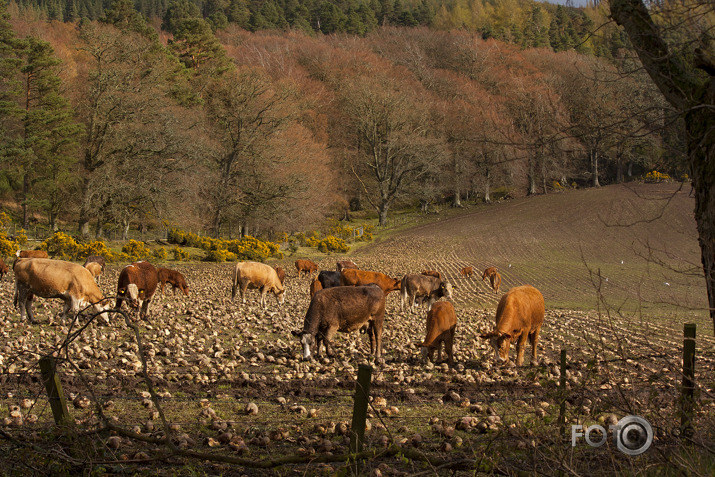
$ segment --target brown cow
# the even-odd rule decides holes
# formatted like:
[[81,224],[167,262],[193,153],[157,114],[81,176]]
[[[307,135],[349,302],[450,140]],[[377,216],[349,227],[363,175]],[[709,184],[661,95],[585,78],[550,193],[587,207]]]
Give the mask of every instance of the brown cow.
[[[28,259],[18,258],[14,264],[15,284],[15,292],[14,301],[20,310],[21,321],[25,320],[25,314],[31,323],[35,323],[32,307],[32,302],[35,295],[45,298],[61,298],[64,302],[64,308],[60,316],[63,320],[69,310],[73,316],[90,304],[97,313],[111,308],[111,304],[101,305],[104,297],[89,271],[80,265],[65,261],[38,258]],[[108,322],[107,313],[101,313],[101,318]]]
[[490,267],[486,269],[485,268],[482,279],[484,281],[488,277],[490,281],[491,286],[495,293],[498,293],[500,287],[501,281],[501,277],[498,272],[496,267]]
[[405,303],[409,300],[410,309],[414,308],[416,298],[420,297],[424,297],[428,304],[428,309],[431,309],[433,303],[440,298],[445,297],[451,300],[453,287],[448,281],[442,280],[436,277],[420,274],[408,274],[403,277],[401,284],[401,311],[404,310]]
[[295,261],[295,265],[298,272],[298,279],[301,275],[301,272],[305,272],[309,275],[313,275],[311,274],[318,271],[318,265],[314,262],[310,260],[299,259]]
[[423,342],[417,344],[421,349],[423,358],[434,362],[433,356],[436,349],[438,353],[438,361],[441,361],[441,351],[443,342],[450,366],[454,365],[453,354],[453,345],[457,320],[455,310],[452,304],[446,301],[441,301],[435,303],[427,316],[427,325],[426,336]]
[[332,340],[337,331],[346,333],[356,331],[367,325],[367,331],[370,337],[371,353],[377,358],[381,357],[382,334],[385,310],[385,295],[375,283],[366,286],[346,287],[335,287],[318,291],[312,299],[305,317],[302,331],[292,331],[293,335],[299,337],[303,348],[303,355],[305,359],[311,358],[311,354],[319,355],[321,342],[325,344],[327,356],[332,356],[334,351],[332,344]]
[[158,280],[158,273],[156,268],[148,262],[144,261],[139,261],[126,266],[120,271],[117,288],[116,308],[120,309],[123,301],[127,301],[129,306],[140,312],[140,317],[147,319],[149,305],[157,288]]
[[8,272],[9,274],[9,269],[6,263],[0,257],[0,279],[2,279]]
[[441,279],[442,279],[442,276],[440,272],[432,270],[425,270],[420,273],[423,275],[435,277]]
[[186,282],[185,277],[181,273],[176,270],[164,268],[157,268],[158,281],[160,285],[162,297],[164,294],[164,289],[167,282],[172,286],[173,294],[175,294],[177,288],[183,292],[185,296],[188,296],[188,291],[189,287]]
[[261,294],[260,304],[265,308],[267,306],[266,297],[267,292],[271,291],[274,295],[279,306],[283,304],[285,300],[285,290],[277,275],[276,271],[270,266],[262,263],[249,261],[245,262],[238,262],[235,267],[232,284],[232,303],[235,299],[237,289],[239,290],[242,299],[242,303],[246,303],[246,292],[248,288],[260,290]]
[[513,288],[500,299],[496,314],[496,325],[493,331],[480,335],[485,339],[489,339],[494,351],[498,362],[508,362],[511,343],[516,341],[517,355],[516,364],[520,367],[523,363],[527,337],[532,345],[532,365],[537,364],[537,347],[540,330],[544,319],[545,308],[543,295],[534,287],[526,285]]
[[283,284],[284,284],[286,274],[284,269],[283,268],[279,266],[275,266],[274,268],[279,279],[282,285]]
[[358,269],[359,267],[351,260],[342,260],[336,262],[336,271],[340,272],[344,269]]
[[17,258],[45,258],[45,259],[49,258],[48,253],[43,250],[19,250],[15,253]]
[[90,263],[85,263],[84,268],[85,268],[90,271],[90,272],[94,278],[97,284],[100,284],[100,277],[102,272],[102,268],[100,264],[96,262],[88,262]]
[[382,289],[385,295],[389,294],[392,291],[400,289],[401,283],[400,279],[390,277],[382,273],[355,269],[345,269],[341,271],[341,286],[360,286],[375,283]]
[[473,267],[471,266],[467,266],[462,269],[461,272],[460,272],[463,277],[467,278],[472,276],[473,272]]
[[310,293],[311,299],[315,294],[316,292],[323,289],[322,285],[319,279],[317,278],[311,282],[310,289]]

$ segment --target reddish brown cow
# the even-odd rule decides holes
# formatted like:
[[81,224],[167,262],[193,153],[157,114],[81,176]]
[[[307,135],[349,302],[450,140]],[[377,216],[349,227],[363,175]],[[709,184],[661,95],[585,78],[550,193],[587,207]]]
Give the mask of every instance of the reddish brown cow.
[[311,282],[310,289],[310,293],[311,299],[315,294],[316,292],[323,289],[322,285],[319,279],[317,278]]
[[274,267],[274,268],[281,284],[284,284],[286,274],[284,269],[282,267],[278,266]]
[[508,362],[511,343],[516,341],[517,355],[516,363],[518,367],[523,364],[526,341],[529,340],[532,346],[532,365],[537,364],[537,347],[540,330],[544,319],[545,308],[543,295],[534,287],[527,285],[513,288],[500,299],[496,314],[496,325],[494,330],[480,336],[485,339],[489,339],[494,351],[498,362]]
[[500,287],[501,281],[501,277],[498,272],[496,267],[490,267],[484,270],[483,277],[482,276],[483,281],[488,277],[490,281],[490,284],[495,293],[498,293]]
[[367,331],[370,337],[371,353],[378,359],[381,355],[381,347],[385,308],[385,295],[377,285],[371,284],[366,286],[346,287],[335,287],[318,291],[311,300],[301,331],[292,331],[293,335],[299,337],[302,345],[304,358],[310,358],[312,354],[319,355],[321,342],[324,342],[328,357],[333,355],[332,339],[337,332],[353,332],[367,326]]
[[8,272],[9,274],[9,269],[6,263],[0,257],[0,279],[2,279]]
[[301,275],[301,272],[305,272],[309,275],[313,275],[311,274],[318,271],[318,265],[314,262],[310,260],[299,259],[295,261],[295,265],[298,272],[298,279]]
[[45,259],[49,258],[48,253],[43,250],[19,250],[15,253],[17,258],[45,258]]
[[358,269],[359,267],[351,260],[342,260],[336,262],[336,271],[340,272],[344,269]]
[[189,286],[187,284],[184,276],[179,272],[175,270],[164,268],[157,268],[158,280],[160,285],[162,296],[164,295],[164,289],[167,282],[172,286],[173,293],[175,294],[177,288],[183,292],[185,296],[188,296],[188,290]]
[[442,279],[442,276],[440,272],[432,270],[426,270],[421,272],[422,275],[430,276]]
[[463,277],[467,278],[472,276],[473,272],[473,267],[471,266],[467,266],[469,267],[464,267],[460,272]]
[[120,309],[123,301],[127,301],[129,306],[140,312],[140,316],[145,319],[147,318],[149,305],[157,287],[158,281],[158,273],[156,268],[148,262],[144,261],[139,261],[126,266],[120,271],[117,289],[116,308]]
[[421,349],[423,359],[429,357],[429,360],[433,362],[434,351],[437,350],[438,354],[438,361],[441,361],[441,351],[443,342],[450,366],[454,365],[453,354],[453,344],[457,320],[455,310],[451,302],[441,301],[435,303],[427,316],[427,325],[426,336],[423,342],[417,344]]
[[379,272],[368,271],[353,269],[345,269],[341,271],[341,286],[358,286],[367,285],[371,283],[377,284],[383,291],[385,295],[394,290],[400,290],[401,280],[397,278],[393,278]]

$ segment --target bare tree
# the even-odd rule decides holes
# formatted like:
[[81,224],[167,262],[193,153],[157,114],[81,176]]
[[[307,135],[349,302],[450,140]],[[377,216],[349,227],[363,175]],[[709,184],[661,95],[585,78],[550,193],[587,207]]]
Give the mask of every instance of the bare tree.
[[[623,26],[642,64],[668,102],[682,115],[687,133],[687,161],[691,174],[695,200],[695,215],[708,296],[710,315],[715,329],[715,192],[715,115],[712,110],[715,105],[715,59],[712,36],[714,4],[710,2],[681,3],[677,2],[651,3],[646,6],[642,0],[610,0],[611,15],[617,23]],[[651,13],[657,13],[659,20],[655,21]]]

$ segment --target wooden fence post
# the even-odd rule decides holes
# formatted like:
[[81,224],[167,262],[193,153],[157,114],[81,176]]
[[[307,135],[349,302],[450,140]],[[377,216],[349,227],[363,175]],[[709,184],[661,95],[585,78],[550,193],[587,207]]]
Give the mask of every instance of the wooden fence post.
[[561,435],[565,436],[566,414],[566,350],[562,348],[560,356],[560,373],[559,392],[560,396],[559,425]]
[[54,358],[50,356],[45,356],[40,359],[39,363],[41,371],[42,380],[45,385],[54,419],[57,425],[67,424],[71,422],[65,398],[58,375],[55,373],[56,367],[56,363]]
[[692,437],[693,431],[693,426],[692,422],[694,409],[694,395],[695,381],[694,377],[695,359],[695,349],[696,325],[691,323],[685,323],[684,328],[683,355],[683,375],[681,393],[681,435],[685,437]]
[[371,377],[373,369],[370,365],[359,365],[355,396],[350,438],[350,452],[358,454],[362,449],[367,415],[368,400],[371,382]]

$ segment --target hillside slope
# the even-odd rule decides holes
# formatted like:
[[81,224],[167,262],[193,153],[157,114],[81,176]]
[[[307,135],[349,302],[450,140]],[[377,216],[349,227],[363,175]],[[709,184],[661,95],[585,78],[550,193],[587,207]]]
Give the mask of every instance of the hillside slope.
[[[647,316],[704,317],[707,304],[693,211],[694,201],[689,195],[690,184],[636,184],[632,183],[539,196],[480,207],[468,213],[414,228],[360,250],[357,255],[378,256],[398,269],[400,263],[420,263],[423,267],[444,271],[457,286],[455,302],[467,306],[494,307],[498,298],[481,279],[481,271],[488,266],[497,266],[502,274],[502,291],[527,282],[541,289],[550,308],[596,309],[605,304],[628,313],[642,313]],[[468,264],[480,271],[479,275],[469,279],[460,278],[459,270]],[[395,269],[396,273],[421,271]],[[599,300],[598,287],[604,300]]]

